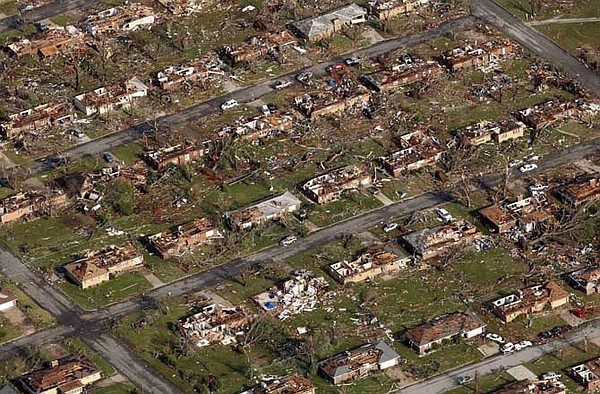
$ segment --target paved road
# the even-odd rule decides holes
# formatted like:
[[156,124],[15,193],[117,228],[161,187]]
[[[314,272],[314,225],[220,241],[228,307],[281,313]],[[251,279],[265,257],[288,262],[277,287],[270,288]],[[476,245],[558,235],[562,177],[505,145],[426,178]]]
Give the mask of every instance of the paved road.
[[564,24],[583,23],[587,23],[600,22],[600,17],[592,17],[590,18],[566,18],[568,19],[553,18],[544,20],[528,22],[526,24],[529,26],[535,26],[551,24]]
[[530,27],[506,10],[497,4],[492,0],[471,0],[471,6],[472,14],[484,21],[494,26],[515,41],[547,61],[556,66],[561,66],[566,74],[571,77],[577,79],[586,87],[596,95],[600,97],[600,77],[588,68],[585,64],[539,32]]
[[[82,7],[94,4],[88,0],[57,0],[52,3],[43,6],[23,13],[23,17],[30,22],[35,22],[62,14]],[[13,29],[17,27],[18,15],[13,15],[6,18],[0,19],[0,33]]]
[[[249,87],[239,89],[188,108],[173,115],[168,115],[158,118],[157,122],[162,126],[175,126],[188,124],[201,118],[219,111],[222,103],[230,99],[234,99],[241,103],[251,102],[274,91],[271,87],[277,80],[288,80],[296,84],[294,77],[298,72],[310,70],[315,76],[324,76],[327,63],[323,63],[300,69]],[[470,17],[465,17],[441,23],[438,28],[425,31],[408,37],[396,38],[379,42],[367,48],[353,52],[353,55],[365,58],[373,58],[391,51],[406,47],[410,47],[442,37],[451,32],[461,31],[473,26],[478,22],[476,18]],[[145,133],[150,133],[152,129],[150,122],[144,122],[129,128],[115,133],[108,136],[96,139],[69,149],[60,154],[71,157],[94,156],[111,149],[137,140]],[[31,173],[35,175],[50,170],[57,156],[51,156],[38,160],[30,166]],[[341,61],[343,57],[331,61]]]
[[541,345],[529,348],[507,355],[500,354],[496,356],[485,359],[479,362],[462,367],[433,378],[417,383],[394,392],[398,394],[438,394],[452,389],[458,387],[457,380],[459,376],[475,376],[476,372],[479,377],[500,371],[504,371],[514,366],[530,362],[547,354],[555,352],[565,345],[577,345],[585,339],[600,338],[600,320],[595,320],[584,324],[576,328],[564,339],[557,340]]

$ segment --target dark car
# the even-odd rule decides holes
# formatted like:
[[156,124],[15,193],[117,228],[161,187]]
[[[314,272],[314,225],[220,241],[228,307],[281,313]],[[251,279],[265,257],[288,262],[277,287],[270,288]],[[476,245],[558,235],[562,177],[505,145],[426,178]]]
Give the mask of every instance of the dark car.
[[102,155],[103,159],[108,163],[112,163],[114,160],[114,156],[109,152],[104,152]]
[[538,334],[539,339],[542,340],[547,340],[552,338],[556,336],[552,331],[543,331]]
[[554,335],[554,336],[558,336],[563,335],[572,330],[573,328],[572,326],[567,324],[567,325],[558,326],[554,327],[551,331]]

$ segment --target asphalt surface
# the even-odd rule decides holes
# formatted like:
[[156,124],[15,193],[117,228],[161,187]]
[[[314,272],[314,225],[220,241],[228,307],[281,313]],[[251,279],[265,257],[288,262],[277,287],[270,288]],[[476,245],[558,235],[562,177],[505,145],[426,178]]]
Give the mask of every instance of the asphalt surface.
[[[258,99],[267,94],[274,92],[272,85],[279,80],[288,80],[294,84],[298,83],[294,78],[297,73],[304,71],[311,71],[315,77],[325,76],[327,65],[341,61],[350,54],[347,54],[329,62],[321,63],[285,74],[248,87],[242,88],[195,105],[175,114],[162,116],[156,120],[160,127],[174,127],[188,124],[208,115],[221,111],[220,105],[227,100],[234,99],[240,103],[247,103]],[[355,51],[350,55],[362,58],[372,58],[401,48],[413,46],[439,38],[452,32],[465,30],[477,24],[477,19],[472,17],[465,17],[441,23],[437,28],[424,31],[408,37],[396,38],[382,41],[364,49]],[[152,133],[154,120],[144,122],[118,132],[76,146],[61,152],[60,156],[73,158],[87,156],[94,156],[109,150],[138,140],[145,134]],[[39,159],[28,167],[33,176],[52,169],[57,161],[57,155],[53,155]]]
[[[54,2],[26,12],[22,13],[23,17],[30,22],[37,22],[49,18],[86,6],[94,5],[88,0],[56,0]],[[19,15],[12,15],[0,20],[0,33],[17,28]]]
[[492,0],[473,0],[471,3],[471,11],[473,15],[494,26],[516,42],[552,64],[556,66],[561,66],[566,75],[579,80],[582,84],[597,96],[600,97],[600,77],[591,70],[581,61],[539,32],[527,25],[505,9],[497,4]]

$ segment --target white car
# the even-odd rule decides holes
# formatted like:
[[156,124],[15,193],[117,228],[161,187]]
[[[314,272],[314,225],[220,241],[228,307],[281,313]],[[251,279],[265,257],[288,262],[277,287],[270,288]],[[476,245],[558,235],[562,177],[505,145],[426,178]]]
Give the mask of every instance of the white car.
[[503,338],[500,335],[492,333],[489,333],[485,335],[486,339],[487,339],[500,344],[504,344],[505,342]]
[[231,100],[226,101],[221,105],[221,109],[224,110],[230,109],[235,107],[239,105],[239,104],[235,99],[231,99]]
[[435,211],[440,218],[445,222],[449,223],[454,221],[454,219],[453,217],[446,209],[442,208],[436,208]]
[[297,237],[293,236],[289,236],[284,238],[280,241],[280,245],[283,246],[287,246],[297,242]]
[[508,167],[515,167],[519,165],[523,164],[523,161],[519,159],[516,159],[509,161],[508,165],[510,166]]
[[525,349],[525,348],[533,346],[532,342],[530,341],[522,341],[514,345],[515,350],[518,351]]
[[548,381],[555,381],[560,379],[562,375],[554,372],[546,372],[541,375],[541,380]]
[[527,161],[538,161],[540,158],[540,156],[535,154],[530,154],[524,158],[526,162]]
[[388,223],[390,224],[386,224],[383,228],[383,231],[387,233],[392,231],[398,228],[398,224],[396,223]]
[[511,342],[506,342],[508,343],[504,343],[500,348],[500,351],[506,354],[506,353],[510,353],[514,351],[515,349],[515,345]]
[[292,85],[292,82],[287,80],[279,80],[281,81],[277,81],[273,86],[274,89],[277,90],[281,90],[286,88]]
[[534,170],[538,168],[539,167],[535,164],[526,164],[519,168],[519,171],[522,173],[528,172]]

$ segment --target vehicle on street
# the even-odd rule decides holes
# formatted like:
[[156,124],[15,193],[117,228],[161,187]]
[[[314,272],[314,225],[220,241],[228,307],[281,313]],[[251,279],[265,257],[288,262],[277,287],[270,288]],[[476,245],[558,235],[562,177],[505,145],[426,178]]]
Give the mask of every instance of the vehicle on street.
[[525,348],[533,346],[532,342],[530,341],[524,340],[526,341],[522,341],[514,345],[515,350],[518,351],[525,349]]
[[545,373],[544,373],[540,376],[541,380],[548,381],[555,381],[560,379],[562,375],[554,372],[547,372]]
[[302,72],[296,75],[296,80],[300,82],[305,82],[312,78],[313,74],[309,71],[304,71],[306,72]]
[[345,69],[345,65],[342,63],[336,63],[336,64],[328,66],[326,69],[327,72],[330,73],[341,71]]
[[572,326],[567,324],[567,325],[556,326],[551,330],[550,331],[553,335],[554,336],[560,336],[565,334],[572,330],[573,328]]
[[584,309],[580,308],[576,308],[571,310],[571,313],[577,317],[581,319],[585,319],[586,318],[586,314]]
[[114,160],[115,159],[113,155],[109,152],[103,152],[102,156],[104,160],[108,163],[112,163]]
[[485,335],[486,339],[487,339],[497,343],[501,344],[505,343],[504,339],[499,335],[494,333],[489,333]]
[[286,88],[292,85],[292,83],[291,81],[283,80],[278,80],[273,86],[274,89],[277,90],[281,90]]
[[471,376],[461,376],[457,378],[457,380],[458,384],[463,385],[464,385],[468,383],[473,381],[475,379]]
[[525,161],[538,161],[540,158],[540,156],[532,153],[524,158]]
[[527,172],[532,171],[538,168],[539,167],[535,164],[526,164],[519,168],[519,170],[522,174],[523,173]]
[[552,331],[548,330],[549,331],[544,331],[539,333],[537,337],[541,340],[548,340],[555,337],[556,336]]
[[239,103],[234,99],[230,99],[232,100],[225,101],[225,102],[221,104],[221,109],[224,110],[231,109],[239,105]]
[[383,231],[387,233],[392,231],[398,228],[398,224],[396,223],[388,223],[383,227]]
[[524,163],[523,162],[521,159],[515,159],[510,161],[509,161],[508,165],[510,166],[508,167],[515,167]]
[[359,60],[355,57],[349,57],[344,60],[345,65],[348,66],[354,66],[360,64]]
[[280,241],[280,245],[282,246],[286,246],[294,244],[296,241],[297,243],[297,237],[293,236],[287,236]]
[[510,353],[514,351],[515,349],[515,345],[511,342],[506,342],[500,347],[500,351],[506,354],[506,353]]

